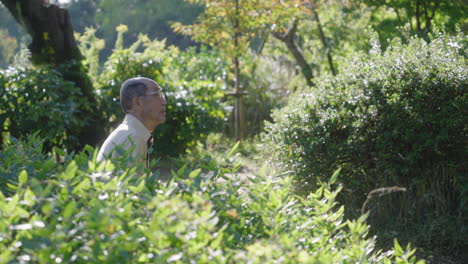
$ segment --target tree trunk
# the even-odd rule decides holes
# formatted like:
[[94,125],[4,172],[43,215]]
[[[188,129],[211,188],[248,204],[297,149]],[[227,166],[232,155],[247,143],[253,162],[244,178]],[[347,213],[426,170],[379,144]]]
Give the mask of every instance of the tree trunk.
[[418,34],[421,33],[422,29],[421,28],[421,23],[420,18],[421,20],[420,6],[420,2],[418,1],[416,1],[416,12],[415,10],[416,22],[417,30]]
[[307,85],[309,86],[313,86],[315,85],[312,80],[314,77],[311,69],[309,65],[306,61],[302,53],[299,48],[294,41],[294,37],[297,26],[297,20],[295,20],[292,25],[288,30],[288,31],[282,34],[277,32],[273,32],[273,35],[278,39],[285,43],[288,49],[293,55],[296,61],[301,68],[302,73],[306,79]]
[[73,34],[73,30],[67,10],[54,5],[47,5],[45,0],[0,0],[8,9],[18,23],[21,24],[32,37],[32,41],[28,47],[31,52],[31,60],[34,65],[48,65],[53,67],[62,73],[64,79],[74,83],[76,87],[80,88],[83,95],[87,100],[86,105],[81,105],[80,113],[74,117],[86,122],[86,126],[79,131],[69,128],[66,135],[76,135],[79,141],[79,145],[73,146],[74,150],[79,150],[87,144],[95,147],[105,137],[103,125],[104,123],[96,108],[98,104],[94,94],[93,85],[82,64],[82,56],[77,45]]
[[314,8],[312,11],[315,17],[317,24],[321,41],[326,51],[327,58],[329,66],[333,76],[336,76],[336,72],[335,68],[333,64],[333,60],[331,54],[331,49],[328,44],[325,37],[319,17],[318,13],[317,13]]

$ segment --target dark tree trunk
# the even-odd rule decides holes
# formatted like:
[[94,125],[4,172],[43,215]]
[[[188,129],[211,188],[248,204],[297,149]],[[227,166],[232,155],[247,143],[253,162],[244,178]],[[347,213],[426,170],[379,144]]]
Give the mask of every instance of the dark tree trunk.
[[416,25],[418,33],[422,31],[421,27],[421,23],[420,18],[421,20],[420,6],[420,2],[418,1],[416,1],[416,9],[415,13],[416,19]]
[[331,48],[328,44],[324,33],[322,27],[321,21],[320,21],[318,13],[317,13],[314,8],[312,11],[316,20],[319,32],[319,35],[322,43],[326,51],[328,63],[333,76],[336,76],[336,71],[334,66],[332,57],[331,52]]
[[306,79],[307,85],[310,86],[315,86],[312,80],[314,77],[312,71],[310,67],[299,48],[294,41],[294,36],[297,29],[297,20],[295,20],[290,28],[284,33],[273,32],[273,35],[280,40],[285,43],[288,49],[293,55],[296,61],[301,68],[302,73]]
[[6,6],[17,22],[23,26],[33,39],[28,47],[31,52],[31,60],[34,65],[48,65],[54,67],[62,74],[64,79],[72,82],[81,89],[83,95],[88,101],[86,105],[81,105],[80,115],[73,117],[85,121],[87,125],[79,131],[67,131],[68,135],[76,135],[79,141],[79,146],[74,146],[75,150],[79,150],[87,144],[95,147],[105,137],[103,126],[104,123],[96,108],[98,106],[93,90],[93,85],[81,62],[83,58],[78,48],[73,34],[73,30],[67,10],[54,5],[47,5],[45,0],[0,0]]

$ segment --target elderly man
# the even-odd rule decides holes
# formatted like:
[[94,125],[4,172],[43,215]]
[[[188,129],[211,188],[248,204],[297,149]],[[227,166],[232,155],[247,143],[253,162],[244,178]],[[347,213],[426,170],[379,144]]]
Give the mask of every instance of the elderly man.
[[121,85],[120,94],[121,107],[126,115],[124,120],[109,136],[103,144],[98,154],[97,160],[100,161],[118,156],[118,152],[114,149],[119,146],[126,150],[134,148],[131,154],[133,158],[133,162],[130,166],[145,162],[148,169],[149,165],[149,157],[148,150],[152,145],[152,133],[157,126],[165,122],[166,116],[166,101],[161,88],[156,82],[148,78],[142,77],[130,78]]

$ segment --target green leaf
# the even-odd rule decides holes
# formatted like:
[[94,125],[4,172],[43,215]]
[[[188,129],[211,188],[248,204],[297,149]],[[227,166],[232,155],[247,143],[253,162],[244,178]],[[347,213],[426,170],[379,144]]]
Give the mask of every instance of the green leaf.
[[189,175],[190,178],[194,178],[198,176],[202,170],[200,167],[199,169],[197,169],[191,172]]
[[258,175],[263,177],[264,176],[265,176],[266,171],[267,167],[267,163],[264,163],[264,164],[261,168],[258,173]]
[[70,163],[65,170],[66,171],[62,174],[62,178],[65,180],[69,180],[75,177],[76,173],[78,169],[78,167],[75,160],[74,160],[70,162]]
[[231,149],[228,153],[226,157],[229,158],[233,155],[239,146],[240,145],[240,141],[238,141]]
[[329,181],[329,184],[333,184],[337,182],[338,177],[341,171],[341,167],[335,171]]
[[403,255],[403,250],[399,243],[398,242],[396,238],[394,240],[394,247],[396,256],[399,256]]
[[129,186],[129,189],[134,192],[137,193],[138,193],[142,192],[145,186],[145,180],[141,180],[141,181],[138,186],[134,187],[136,186]]
[[63,211],[63,215],[64,219],[69,219],[69,218],[72,214],[73,213],[76,206],[74,201],[70,201],[65,207],[65,209]]
[[28,178],[27,172],[24,170],[22,170],[19,175],[18,178],[19,182],[19,186],[21,186],[25,184],[27,182]]
[[185,165],[180,168],[177,172],[177,177],[182,178],[183,178],[183,176],[185,172],[187,165],[186,163]]

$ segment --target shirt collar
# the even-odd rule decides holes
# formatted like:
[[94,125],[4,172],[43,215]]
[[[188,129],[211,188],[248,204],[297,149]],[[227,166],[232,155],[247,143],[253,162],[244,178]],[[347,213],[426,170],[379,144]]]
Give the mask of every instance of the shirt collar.
[[124,123],[128,124],[129,127],[135,130],[137,136],[142,137],[146,140],[150,138],[151,134],[150,133],[140,120],[137,119],[137,118],[130,114],[126,114],[125,118],[123,122]]

